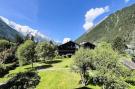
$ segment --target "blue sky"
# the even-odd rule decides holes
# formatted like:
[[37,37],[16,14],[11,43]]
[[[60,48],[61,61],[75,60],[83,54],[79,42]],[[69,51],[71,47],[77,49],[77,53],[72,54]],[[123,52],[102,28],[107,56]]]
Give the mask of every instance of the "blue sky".
[[35,29],[37,29],[44,34],[48,36],[57,41],[61,41],[62,42],[64,38],[70,38],[73,40],[74,40],[80,36],[88,30],[88,28],[91,28],[101,21],[110,14],[122,8],[130,5],[134,3],[135,3],[135,0],[0,0],[0,16],[3,16],[19,24],[26,25],[27,25]]

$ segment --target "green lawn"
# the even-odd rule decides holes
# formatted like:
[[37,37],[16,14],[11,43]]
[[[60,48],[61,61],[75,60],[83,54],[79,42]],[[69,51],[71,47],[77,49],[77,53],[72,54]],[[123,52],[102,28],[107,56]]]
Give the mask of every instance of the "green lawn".
[[135,89],[135,86],[132,86],[128,89]]
[[44,72],[39,72],[39,76],[41,77],[41,80],[39,84],[36,89],[72,89],[77,87],[78,86],[78,82],[80,78],[77,74],[70,72],[67,70],[60,70],[56,71],[58,70],[55,70],[51,71],[44,71],[46,72],[42,71]]
[[[80,78],[79,74],[72,72],[71,71],[70,69],[69,69],[72,63],[73,62],[71,58],[67,58],[60,60],[59,59],[56,61],[59,61],[59,63],[55,63],[51,65],[54,66],[49,68],[50,70],[46,70],[41,71],[38,73],[41,78],[39,85],[35,88],[38,89],[73,89],[77,88],[82,87],[79,83]],[[88,87],[91,89],[100,89],[100,87],[99,86],[89,85]],[[55,69],[53,70],[50,69]]]
[[[38,73],[41,78],[40,82],[36,89],[72,89],[78,86],[78,81],[80,80],[80,76],[77,74],[72,72],[68,69],[66,69],[70,67],[72,63],[72,59],[68,58],[64,58],[66,59],[58,59],[54,61],[56,62],[52,63],[52,67],[48,68],[47,72],[46,70],[39,71],[39,73]],[[51,70],[52,69],[54,70]]]
[[[74,61],[70,58],[66,58],[64,59],[58,59],[55,61],[59,61],[59,63],[56,63],[52,64],[54,68],[65,68],[70,67],[73,62]],[[60,61],[61,61],[62,62],[60,62]]]

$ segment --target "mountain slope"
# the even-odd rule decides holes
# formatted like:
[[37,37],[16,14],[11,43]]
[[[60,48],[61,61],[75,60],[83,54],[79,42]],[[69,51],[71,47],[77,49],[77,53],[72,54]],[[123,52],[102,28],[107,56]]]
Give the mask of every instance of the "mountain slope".
[[40,32],[38,30],[32,29],[32,28],[28,26],[24,26],[16,23],[7,19],[7,18],[0,16],[0,17],[6,24],[20,33],[24,36],[26,36],[28,34],[34,36],[35,40],[38,41],[47,41],[52,40],[50,38],[44,35]]
[[7,39],[11,41],[15,41],[17,35],[21,35],[20,36],[22,35],[14,29],[9,26],[0,18],[0,38],[4,38]]
[[113,14],[112,14],[109,16],[103,21],[95,27],[89,32],[84,34],[75,41],[79,43],[85,41],[95,42],[106,41],[111,41],[115,39],[115,37],[119,36],[120,37],[124,38],[128,43],[132,40],[130,39],[133,39],[135,32],[135,4],[131,6],[130,6],[118,11]]

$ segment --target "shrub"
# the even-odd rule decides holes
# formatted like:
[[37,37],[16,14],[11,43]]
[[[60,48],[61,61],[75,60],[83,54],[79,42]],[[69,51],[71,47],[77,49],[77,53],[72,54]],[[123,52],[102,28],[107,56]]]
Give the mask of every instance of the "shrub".
[[120,37],[116,37],[112,43],[112,45],[113,49],[119,51],[117,52],[123,53],[124,52],[126,48],[126,44],[124,39]]
[[36,84],[37,86],[40,81],[40,77],[34,72],[27,72],[25,73],[20,73],[18,74],[7,82],[7,83],[1,86],[0,85],[0,89],[34,89],[36,86]]
[[92,84],[103,85],[107,79],[105,76],[101,76],[99,75],[95,77],[92,77],[90,80]]
[[6,40],[0,40],[0,52],[6,49],[9,49],[11,46],[10,42]]
[[14,43],[4,40],[0,40],[0,63],[4,63],[13,62],[14,58],[15,60],[15,55],[16,47]]
[[16,54],[18,59],[19,59],[19,63],[21,66],[27,64],[32,63],[32,65],[34,60],[35,56],[34,58],[35,54],[35,43],[33,41],[29,40],[26,41],[26,42],[18,47]]
[[17,65],[16,63],[13,63],[9,65],[8,66],[3,64],[0,64],[0,77],[2,77],[9,73],[9,71],[14,69],[18,66]]
[[111,80],[106,82],[107,83],[104,83],[103,89],[128,89],[129,87],[129,86],[126,82],[116,79],[115,80]]
[[130,72],[130,76],[126,77],[125,80],[126,82],[134,86],[135,86],[135,71],[131,71],[133,72]]
[[127,78],[129,79],[126,79],[126,82],[134,86],[135,86],[135,79],[131,78]]
[[56,54],[55,59],[63,59],[65,57],[58,55],[57,56]]
[[133,56],[132,60],[135,64],[135,56]]
[[2,64],[0,64],[0,77],[4,77],[3,76],[5,72],[6,67]]
[[[76,66],[72,68],[76,71],[77,69],[81,76],[81,79],[83,82],[85,86],[88,82],[89,81],[95,83],[93,84],[98,84],[103,85],[104,89],[125,89],[129,86],[128,85],[123,78],[124,77],[131,76],[130,73],[131,73],[129,69],[124,66],[120,61],[121,55],[120,56],[119,52],[113,50],[111,44],[103,42],[98,45],[97,46],[94,50],[84,49],[82,49],[82,48],[78,50],[73,58],[74,60],[74,66]],[[93,71],[88,71],[89,69],[94,70],[98,73],[94,73],[94,76],[91,76],[89,75],[93,73],[87,73]],[[87,76],[90,76],[88,79]],[[86,81],[87,79],[87,83]],[[114,86],[116,87],[113,87]]]
[[[98,45],[96,49],[95,47],[94,53],[95,51],[95,55],[93,57],[95,67],[99,74],[96,75],[98,76],[96,77],[101,78],[101,80],[99,83],[103,83],[105,89],[125,89],[129,86],[128,85],[122,78],[122,77],[126,77],[129,76],[130,70],[125,67],[120,61],[121,56],[118,52],[113,50],[111,44],[106,43],[102,43]],[[100,74],[100,77],[98,77],[99,76]],[[98,79],[98,80],[99,81],[100,79]]]

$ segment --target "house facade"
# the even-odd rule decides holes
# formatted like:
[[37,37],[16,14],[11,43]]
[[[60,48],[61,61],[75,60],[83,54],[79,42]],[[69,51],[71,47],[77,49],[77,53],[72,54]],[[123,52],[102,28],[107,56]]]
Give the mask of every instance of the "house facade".
[[89,42],[84,42],[80,43],[80,46],[84,48],[94,49],[96,46],[93,44]]
[[58,46],[58,53],[60,56],[65,55],[71,55],[75,54],[75,51],[79,49],[79,45],[76,43],[72,41],[70,41],[66,43]]
[[81,47],[93,49],[95,48],[95,45],[89,42],[84,42],[80,44],[78,44],[72,41],[70,41],[66,43],[58,46],[58,53],[60,56],[65,55],[73,56],[71,55],[75,54],[76,51]]

